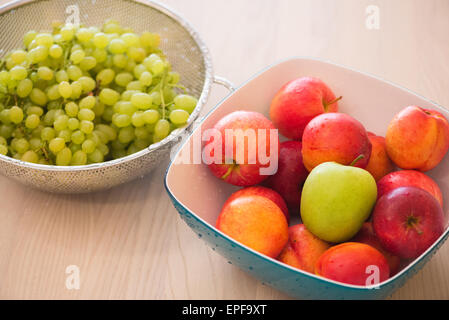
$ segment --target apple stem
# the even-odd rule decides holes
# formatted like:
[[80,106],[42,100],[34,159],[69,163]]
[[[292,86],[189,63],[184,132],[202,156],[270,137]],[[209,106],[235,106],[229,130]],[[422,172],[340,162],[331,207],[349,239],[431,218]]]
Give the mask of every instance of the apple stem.
[[366,157],[362,154],[360,155],[355,159],[351,162],[350,166],[355,166],[357,162]]
[[220,178],[224,180],[227,179],[237,165],[235,162],[231,165],[230,165],[227,171],[227,172]]
[[337,102],[343,98],[342,96],[339,97],[329,102],[325,102],[324,100],[324,107],[326,111],[328,107],[333,104]]

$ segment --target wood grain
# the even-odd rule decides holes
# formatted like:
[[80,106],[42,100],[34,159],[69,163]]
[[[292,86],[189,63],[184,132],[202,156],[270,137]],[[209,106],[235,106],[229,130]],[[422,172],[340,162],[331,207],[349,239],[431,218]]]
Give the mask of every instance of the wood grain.
[[[285,295],[262,284],[228,263],[199,240],[178,217],[163,188],[163,177],[167,163],[144,178],[104,192],[86,195],[54,195],[32,190],[0,176],[0,298],[7,299],[203,299],[288,299]],[[199,32],[209,47],[214,63],[215,73],[239,84],[261,69],[279,60],[292,56],[307,56],[321,58],[382,77],[410,89],[443,105],[449,106],[449,43],[447,39],[449,28],[449,2],[445,0],[397,0],[226,0],[167,0],[163,2],[183,15]],[[449,262],[449,245],[445,244],[427,266],[394,295],[392,299],[449,299],[449,278],[446,267]],[[366,7],[374,4],[380,8],[380,30],[369,30],[365,27]],[[70,265],[79,265],[81,281],[79,290],[66,290],[66,267]],[[227,91],[215,87],[206,109],[210,109]]]

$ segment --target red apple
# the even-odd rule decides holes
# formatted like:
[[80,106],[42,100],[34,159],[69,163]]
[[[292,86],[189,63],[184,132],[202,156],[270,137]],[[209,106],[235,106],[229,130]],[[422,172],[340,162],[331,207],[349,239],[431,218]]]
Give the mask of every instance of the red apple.
[[373,247],[383,254],[387,260],[390,270],[390,274],[391,276],[395,274],[399,271],[400,263],[400,258],[391,254],[383,248],[377,237],[374,232],[371,222],[365,222],[362,227],[358,234],[350,241],[354,242],[358,242],[367,244]]
[[321,163],[333,161],[345,165],[349,165],[359,157],[363,157],[354,164],[356,167],[365,168],[369,161],[371,153],[372,146],[365,129],[361,123],[347,114],[339,113],[326,113],[316,117],[309,123],[304,131],[302,153],[305,167],[310,171]]
[[260,186],[250,186],[252,187],[247,187],[240,190],[232,194],[227,200],[224,206],[225,206],[230,202],[239,197],[247,196],[252,195],[257,195],[265,197],[269,199],[275,203],[282,211],[286,217],[287,221],[289,221],[289,212],[286,204],[284,200],[281,195],[272,189]]
[[309,122],[317,115],[327,112],[338,112],[338,101],[341,97],[337,99],[329,87],[320,79],[308,77],[304,77],[291,81],[283,86],[272,101],[270,109],[270,117],[275,125],[285,137],[295,140],[301,140],[304,129]]
[[414,169],[422,171],[427,171],[437,166],[441,161],[449,149],[449,124],[446,118],[442,114],[435,110],[425,109],[415,106],[409,106],[396,115],[389,125],[386,136],[386,141],[387,151],[390,158],[397,166],[403,169]]
[[377,184],[378,188],[378,199],[385,194],[396,188],[401,187],[411,186],[421,188],[427,191],[431,194],[437,199],[441,206],[443,206],[443,202],[442,193],[437,183],[425,174],[421,172],[413,170],[403,170],[401,171],[393,172],[387,175],[380,180],[379,180]]
[[280,150],[277,173],[266,180],[266,185],[277,191],[285,200],[290,208],[297,211],[299,210],[300,199],[302,186],[308,176],[308,172],[304,166],[301,153],[302,143],[297,141],[285,141],[280,144]]
[[393,254],[405,259],[412,259],[416,258],[428,249],[441,235],[445,228],[443,211],[437,200],[428,192],[422,189],[414,187],[401,187],[391,191],[380,198],[375,207],[373,214],[373,228],[377,237],[384,248]]
[[[217,122],[213,128],[220,138],[212,136],[205,146],[205,154],[207,159],[210,160],[209,167],[214,175],[228,183],[239,186],[248,186],[257,184],[268,178],[268,176],[274,174],[275,170],[270,174],[266,174],[261,170],[265,168],[269,173],[272,167],[277,169],[277,163],[279,152],[279,140],[276,129],[270,120],[260,113],[247,111],[237,111],[227,115]],[[264,149],[259,151],[259,145]],[[261,159],[262,154],[267,159]],[[261,139],[265,140],[263,144]]]

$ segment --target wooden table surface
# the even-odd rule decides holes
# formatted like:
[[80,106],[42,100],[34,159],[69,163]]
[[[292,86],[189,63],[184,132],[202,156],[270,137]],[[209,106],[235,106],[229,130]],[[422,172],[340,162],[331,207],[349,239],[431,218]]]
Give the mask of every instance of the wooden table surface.
[[[287,299],[285,295],[264,285],[238,269],[207,247],[181,220],[168,198],[163,186],[163,176],[167,162],[144,178],[104,192],[86,195],[53,195],[30,189],[0,176],[0,298],[54,299]],[[305,56],[321,58],[382,77],[412,90],[442,105],[449,106],[449,1],[445,0],[208,0],[164,0],[165,4],[182,14],[199,32],[210,49],[214,63],[215,73],[239,84],[264,67],[277,61],[292,56]],[[449,299],[449,243],[445,244],[427,266],[393,295],[393,299]],[[70,290],[66,288],[67,268],[71,264],[80,268],[80,289]],[[212,108],[218,100],[226,94],[225,90],[215,87],[206,109]],[[380,18],[377,30],[373,14],[377,9]]]

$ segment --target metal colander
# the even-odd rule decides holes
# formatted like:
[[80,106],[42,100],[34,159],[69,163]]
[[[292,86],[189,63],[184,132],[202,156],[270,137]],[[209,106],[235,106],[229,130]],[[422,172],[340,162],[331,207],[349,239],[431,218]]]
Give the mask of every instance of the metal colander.
[[63,167],[33,164],[0,155],[0,173],[27,185],[51,192],[66,193],[80,193],[106,189],[144,175],[160,163],[175,145],[184,131],[191,130],[192,123],[198,116],[209,95],[210,87],[213,81],[227,83],[213,78],[212,66],[209,53],[199,36],[185,20],[162,5],[151,1],[111,0],[21,0],[0,7],[0,57],[13,49],[22,47],[22,37],[28,30],[51,31],[51,21],[64,21],[79,10],[80,22],[88,26],[101,26],[106,19],[112,18],[119,21],[123,26],[133,28],[136,32],[151,31],[161,35],[161,47],[176,71],[181,75],[181,81],[191,94],[199,97],[199,103],[190,117],[186,127],[172,132],[167,138],[139,152],[123,158],[98,164],[72,167]]

